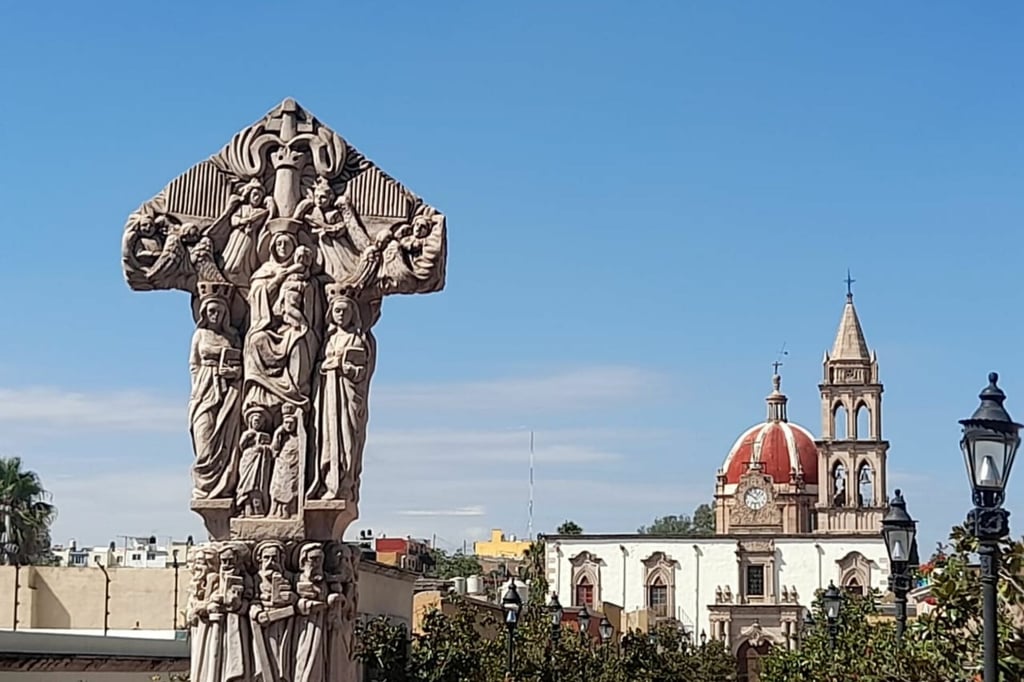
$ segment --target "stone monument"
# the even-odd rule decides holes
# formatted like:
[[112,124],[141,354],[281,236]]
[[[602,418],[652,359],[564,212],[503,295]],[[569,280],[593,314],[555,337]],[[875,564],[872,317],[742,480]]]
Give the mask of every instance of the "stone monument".
[[192,682],[354,682],[352,655],[359,550],[342,542],[343,532],[358,516],[359,488],[368,417],[369,389],[376,362],[376,343],[372,330],[386,295],[441,291],[445,283],[446,237],[444,217],[380,169],[293,100],[287,99],[256,123],[241,131],[218,153],[187,170],[129,217],[122,242],[123,269],[133,290],[174,289],[189,292],[196,326],[189,355],[191,385],[188,418],[194,452],[191,508],[203,517],[211,541],[193,551],[188,619],[191,632]]

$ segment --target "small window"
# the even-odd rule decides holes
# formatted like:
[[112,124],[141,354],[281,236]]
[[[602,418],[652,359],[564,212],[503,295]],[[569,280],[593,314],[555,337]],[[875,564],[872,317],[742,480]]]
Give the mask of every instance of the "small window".
[[746,570],[746,594],[749,596],[764,596],[765,590],[765,567],[762,565],[749,565]]
[[656,617],[668,617],[668,589],[659,578],[652,584],[648,588],[648,607],[653,612]]
[[576,586],[575,595],[575,606],[581,606],[585,605],[589,607],[593,605],[593,587],[587,577],[585,576],[581,578]]
[[140,561],[141,559],[141,554],[139,553],[133,553],[132,556],[132,560],[135,561]]

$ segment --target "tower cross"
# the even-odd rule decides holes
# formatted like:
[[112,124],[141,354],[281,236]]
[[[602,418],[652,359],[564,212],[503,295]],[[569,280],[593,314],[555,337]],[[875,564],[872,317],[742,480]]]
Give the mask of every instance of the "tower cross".
[[773,369],[773,373],[777,375],[779,368],[784,365],[781,361],[777,360],[776,361],[772,363]]
[[851,277],[850,271],[848,268],[847,277],[844,281],[846,282],[847,286],[847,295],[852,297],[852,284],[857,281]]

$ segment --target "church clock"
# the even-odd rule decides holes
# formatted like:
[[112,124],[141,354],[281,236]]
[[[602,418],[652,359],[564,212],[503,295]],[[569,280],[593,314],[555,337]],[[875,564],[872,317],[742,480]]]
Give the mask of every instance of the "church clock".
[[765,507],[768,501],[768,496],[764,488],[758,487],[750,487],[744,495],[743,499],[746,506],[753,511],[757,511]]

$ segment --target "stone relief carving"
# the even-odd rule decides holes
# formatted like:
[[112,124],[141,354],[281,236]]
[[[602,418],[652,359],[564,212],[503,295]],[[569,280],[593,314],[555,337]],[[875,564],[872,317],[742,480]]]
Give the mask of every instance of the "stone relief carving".
[[192,679],[196,682],[313,682],[356,679],[352,661],[358,551],[336,541],[358,514],[359,488],[377,346],[373,333],[385,295],[432,293],[444,288],[447,252],[445,217],[384,172],[290,98],[233,137],[219,153],[187,170],[128,217],[121,245],[122,267],[132,290],[180,290],[190,294],[195,327],[189,352],[191,386],[188,419],[194,453],[192,507],[203,517],[213,543],[195,549],[187,613],[192,633]]
[[[128,284],[135,290],[174,289],[190,292],[197,324],[191,351],[192,394],[189,413],[194,451],[193,501],[216,539],[257,534],[270,538],[282,535],[266,523],[298,524],[288,537],[303,536],[309,510],[345,525],[355,518],[368,416],[369,388],[376,362],[376,341],[372,333],[385,295],[434,292],[443,289],[446,263],[445,217],[406,189],[292,100],[285,101],[256,123],[238,133],[222,151],[187,171],[129,217],[122,242],[122,262]],[[234,517],[252,520],[243,532]]]
[[[776,495],[772,478],[762,473],[759,468],[755,467],[743,474],[740,479],[731,501],[731,525],[736,526],[750,525],[755,526],[768,526],[781,525],[782,519],[781,511],[776,503]],[[748,490],[758,488],[764,491],[767,498],[766,504],[757,509],[752,509],[742,502]]]
[[342,543],[269,541],[255,543],[232,541],[201,546],[194,551],[191,568],[191,590],[187,610],[191,631],[191,679],[201,682],[318,682],[354,679],[356,670],[350,656],[354,645],[354,622],[357,615],[356,595],[359,549]]

